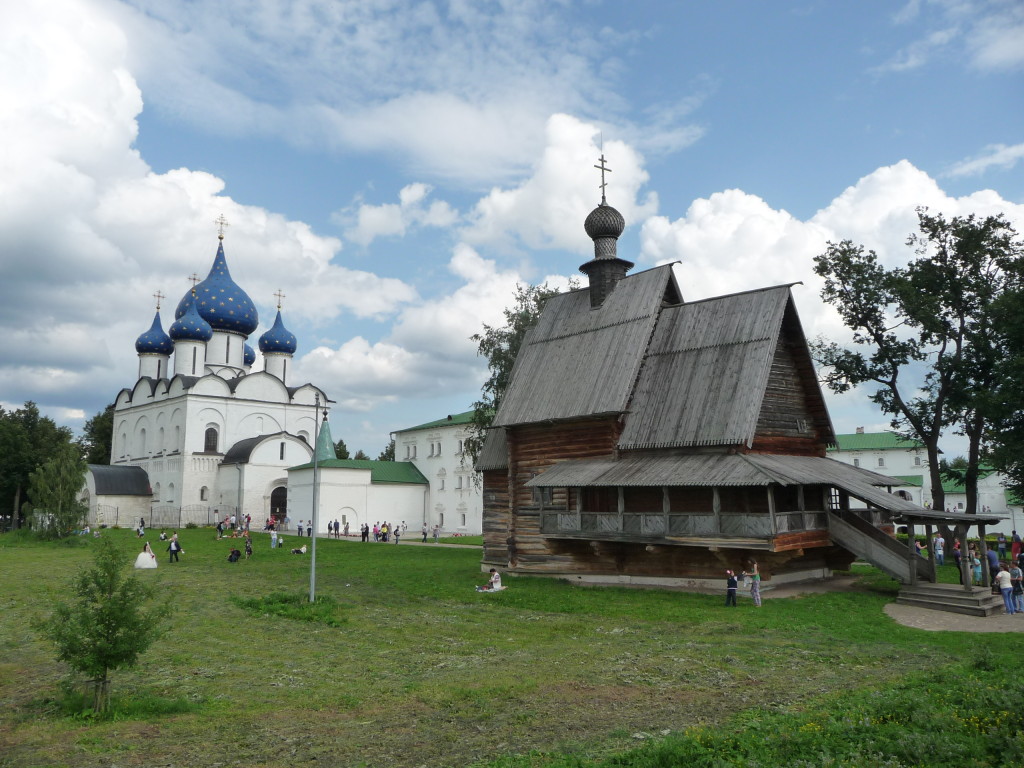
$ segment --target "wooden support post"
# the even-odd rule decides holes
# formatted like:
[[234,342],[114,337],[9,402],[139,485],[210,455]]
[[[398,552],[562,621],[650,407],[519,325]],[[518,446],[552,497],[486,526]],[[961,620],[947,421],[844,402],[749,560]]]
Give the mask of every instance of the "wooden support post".
[[775,501],[773,488],[775,487],[769,484],[766,488],[769,514],[770,518],[770,533],[773,537],[777,534]]
[[909,581],[910,585],[916,585],[917,581],[917,574],[916,561],[917,555],[915,545],[916,541],[914,531],[914,525],[912,520],[908,519],[907,523],[908,541],[908,553]]
[[986,587],[991,587],[991,577],[989,564],[987,555],[988,551],[985,535],[985,528],[984,524],[978,524],[979,534],[979,543],[980,557],[982,564],[982,584]]
[[721,535],[721,505],[719,491],[718,487],[713,487],[713,511],[715,526],[715,530],[717,534]]
[[928,557],[931,567],[931,579],[932,583],[937,583],[937,567],[934,549],[934,545],[932,527],[930,523],[925,523],[926,537],[926,542]]
[[962,524],[958,524],[955,528],[955,538],[960,544],[960,559],[961,579],[964,589],[969,592],[973,591],[972,576],[972,566],[970,560],[966,537],[968,527]]

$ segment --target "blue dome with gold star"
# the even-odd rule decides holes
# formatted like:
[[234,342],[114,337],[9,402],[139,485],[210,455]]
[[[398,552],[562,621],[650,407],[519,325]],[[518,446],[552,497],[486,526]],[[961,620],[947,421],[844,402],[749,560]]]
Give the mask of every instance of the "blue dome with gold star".
[[151,328],[139,336],[134,345],[138,354],[147,354],[170,355],[173,351],[173,343],[170,337],[163,331],[159,310],[155,314]]
[[202,318],[197,310],[196,301],[191,290],[183,300],[184,305],[184,311],[172,325],[169,332],[170,338],[176,341],[186,340],[208,342],[212,337],[213,332],[210,324]]
[[279,353],[294,354],[297,348],[297,341],[295,335],[286,329],[282,320],[281,313],[279,308],[273,327],[262,335],[259,340],[260,350],[265,353]]
[[253,347],[247,343],[244,344],[243,363],[246,366],[251,366],[255,363],[256,357],[256,353]]
[[[259,322],[257,310],[251,299],[232,279],[227,264],[221,240],[213,264],[207,278],[195,286],[196,305],[200,316],[215,330],[232,331],[248,336],[257,328]],[[175,316],[180,319],[185,313],[188,293],[178,305]]]

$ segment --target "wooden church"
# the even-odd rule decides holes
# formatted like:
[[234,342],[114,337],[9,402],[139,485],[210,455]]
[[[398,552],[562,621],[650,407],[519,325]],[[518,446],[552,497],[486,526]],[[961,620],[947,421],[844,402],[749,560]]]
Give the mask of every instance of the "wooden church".
[[550,298],[521,346],[507,389],[476,464],[483,477],[484,570],[494,566],[514,573],[550,575],[598,583],[645,584],[696,588],[721,584],[725,568],[740,570],[754,558],[766,583],[821,578],[849,566],[855,555],[830,538],[830,517],[843,516],[873,534],[898,514],[919,509],[887,491],[893,479],[824,457],[835,437],[790,289],[787,284],[692,302],[685,302],[669,265],[627,276],[633,264],[617,256],[617,241],[626,223],[602,195],[601,204],[586,218],[585,229],[594,242],[595,257],[579,268],[588,277],[588,286]]

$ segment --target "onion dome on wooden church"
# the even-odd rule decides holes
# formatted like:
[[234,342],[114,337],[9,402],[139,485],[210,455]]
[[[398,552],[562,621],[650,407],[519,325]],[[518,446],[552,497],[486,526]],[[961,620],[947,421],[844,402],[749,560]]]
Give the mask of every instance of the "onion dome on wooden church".
[[279,307],[273,327],[263,334],[259,340],[259,348],[264,353],[273,353],[294,354],[297,348],[297,341],[295,335],[286,329],[283,323],[280,309]]
[[[250,298],[232,279],[227,265],[223,247],[223,234],[221,234],[216,256],[207,278],[197,284],[194,288],[198,313],[214,330],[225,331],[233,331],[248,336],[258,327],[258,314],[254,304]],[[185,314],[188,293],[178,305],[175,315],[179,319]]]
[[212,337],[213,331],[211,325],[198,313],[194,292],[190,291],[182,301],[183,309],[181,303],[178,308],[181,313],[171,327],[169,333],[171,339],[175,341],[193,341],[208,342]]
[[243,364],[248,367],[252,366],[255,362],[256,358],[256,353],[253,347],[247,343],[244,344],[243,357]]
[[578,268],[589,277],[590,300],[592,308],[599,308],[613,291],[616,285],[634,265],[629,261],[619,258],[617,254],[617,240],[625,228],[625,221],[621,213],[607,203],[605,195],[605,173],[611,170],[605,164],[605,159],[603,153],[600,158],[600,165],[594,167],[601,169],[602,177],[601,189],[602,193],[601,202],[587,217],[584,224],[585,231],[594,243],[594,258]]
[[157,310],[152,325],[149,330],[140,335],[135,342],[136,353],[143,354],[170,355],[173,351],[173,341],[162,328],[159,310]]

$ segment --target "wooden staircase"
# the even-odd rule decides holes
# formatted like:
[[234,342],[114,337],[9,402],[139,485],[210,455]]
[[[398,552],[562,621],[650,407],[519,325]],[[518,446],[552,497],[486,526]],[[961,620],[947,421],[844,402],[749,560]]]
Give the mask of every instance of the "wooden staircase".
[[991,589],[983,587],[973,587],[966,591],[962,586],[953,584],[919,583],[915,585],[905,584],[900,588],[896,603],[913,606],[982,617],[998,614],[1004,611],[1002,596],[991,594]]

